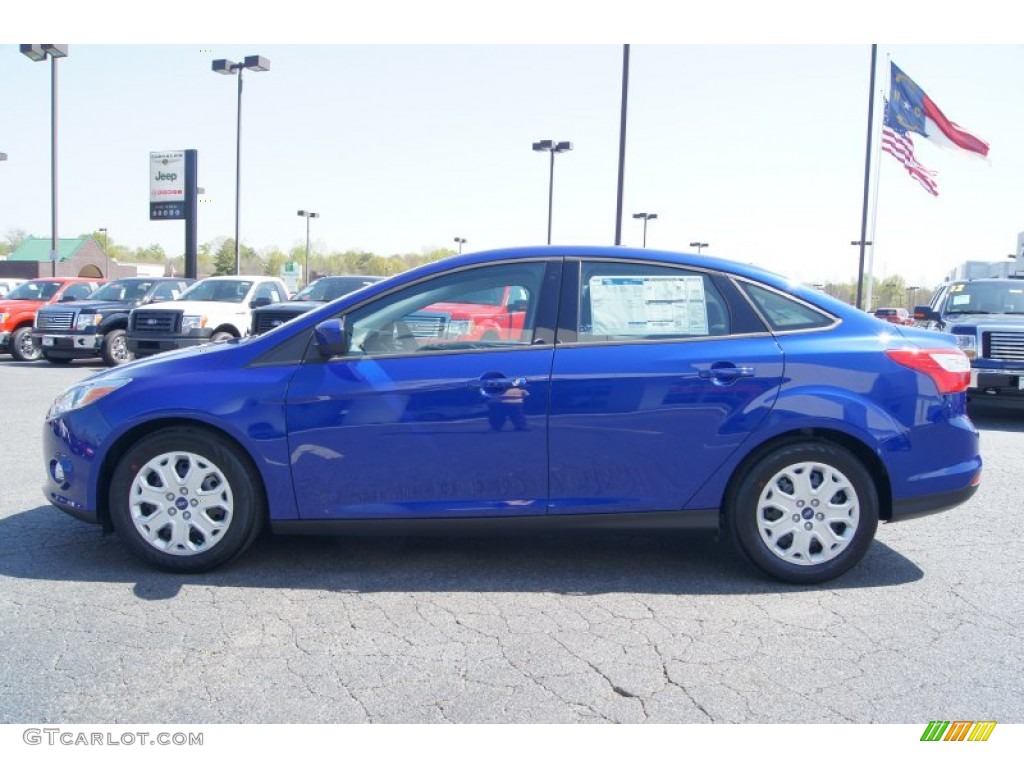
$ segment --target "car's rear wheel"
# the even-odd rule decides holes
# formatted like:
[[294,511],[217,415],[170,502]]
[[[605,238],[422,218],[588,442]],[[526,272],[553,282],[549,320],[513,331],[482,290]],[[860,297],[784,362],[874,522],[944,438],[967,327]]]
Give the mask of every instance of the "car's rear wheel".
[[101,351],[101,355],[106,365],[113,367],[132,361],[134,357],[133,353],[128,349],[126,338],[126,331],[123,329],[115,329],[107,333],[104,337]]
[[16,360],[24,362],[29,362],[39,360],[42,356],[42,350],[40,346],[36,345],[32,337],[31,328],[26,325],[15,330],[12,334],[10,341],[10,352],[12,357]]
[[110,513],[115,529],[131,551],[142,560],[164,570],[179,572],[201,572],[217,567],[243,552],[257,536],[266,515],[266,505],[256,470],[248,456],[225,438],[212,431],[191,427],[174,427],[157,431],[134,444],[119,461],[113,475],[110,490]]
[[879,504],[874,481],[864,465],[849,451],[835,444],[803,442],[781,446],[759,459],[753,466],[744,468],[726,509],[729,526],[741,551],[753,564],[774,577],[794,583],[817,583],[837,577],[858,563],[868,550],[877,529]]

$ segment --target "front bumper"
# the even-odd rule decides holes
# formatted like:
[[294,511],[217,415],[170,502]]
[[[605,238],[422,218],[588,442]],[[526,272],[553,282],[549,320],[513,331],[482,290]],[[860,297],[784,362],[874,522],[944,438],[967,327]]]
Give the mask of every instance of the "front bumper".
[[51,351],[60,353],[61,357],[88,356],[96,356],[101,348],[105,336],[97,334],[56,334],[33,330],[33,339],[35,344],[45,352]]
[[997,369],[972,367],[968,394],[996,398],[1019,399],[1024,400],[1024,368],[1007,368]]
[[42,489],[47,501],[59,509],[80,520],[91,523],[103,523],[98,510],[98,471],[100,452],[99,447],[110,433],[111,427],[95,407],[87,407],[66,413],[60,417],[44,421],[42,440],[45,481]]
[[204,335],[173,336],[163,335],[150,335],[130,333],[126,336],[127,348],[137,357],[144,357],[170,351],[187,348],[209,343],[213,332],[208,329],[202,329]]
[[0,352],[5,352],[9,351],[9,347],[11,334],[10,332],[5,331],[0,333]]

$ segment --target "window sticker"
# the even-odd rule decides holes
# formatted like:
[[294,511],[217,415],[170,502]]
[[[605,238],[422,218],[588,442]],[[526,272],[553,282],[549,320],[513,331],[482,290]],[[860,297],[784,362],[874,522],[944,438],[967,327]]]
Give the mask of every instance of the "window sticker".
[[589,281],[593,335],[638,336],[672,334],[683,335],[708,335],[708,325],[703,276],[594,276]]
[[970,295],[966,294],[959,294],[952,297],[952,303],[954,306],[959,305],[965,305],[969,304],[971,299]]

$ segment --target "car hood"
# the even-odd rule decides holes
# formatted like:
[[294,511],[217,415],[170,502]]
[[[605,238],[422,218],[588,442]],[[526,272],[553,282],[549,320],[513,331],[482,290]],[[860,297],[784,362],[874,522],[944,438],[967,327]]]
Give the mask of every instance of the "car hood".
[[45,306],[40,309],[41,312],[54,312],[69,308],[81,312],[91,312],[100,313],[107,311],[129,310],[137,306],[137,302],[109,301],[93,301],[84,300],[78,301],[64,302]]
[[0,312],[15,312],[45,305],[48,302],[36,300],[16,300],[6,300],[0,301]]
[[947,325],[966,325],[984,323],[1008,323],[1024,325],[1024,314],[1016,313],[966,313],[964,314],[955,313],[948,314],[943,318]]
[[235,310],[242,315],[249,311],[248,303],[243,302],[193,301],[177,300],[168,302],[158,302],[141,307],[138,311],[156,310],[161,311],[180,311],[186,314],[205,314],[215,311]]
[[279,302],[263,306],[253,311],[266,311],[283,310],[291,312],[306,312],[328,303],[323,301],[291,301]]

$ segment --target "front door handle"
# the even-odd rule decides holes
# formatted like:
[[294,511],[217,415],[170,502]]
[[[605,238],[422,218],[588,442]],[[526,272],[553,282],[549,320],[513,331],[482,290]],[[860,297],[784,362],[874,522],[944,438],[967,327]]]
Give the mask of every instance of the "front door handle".
[[485,376],[467,382],[467,387],[471,389],[479,389],[483,395],[491,395],[500,394],[511,388],[525,387],[527,382],[526,378],[520,377],[512,378],[498,375],[496,376]]
[[716,384],[721,385],[734,383],[737,379],[752,377],[755,375],[754,368],[750,366],[738,366],[727,363],[717,363],[706,369],[699,371],[698,376],[702,379],[709,380]]

